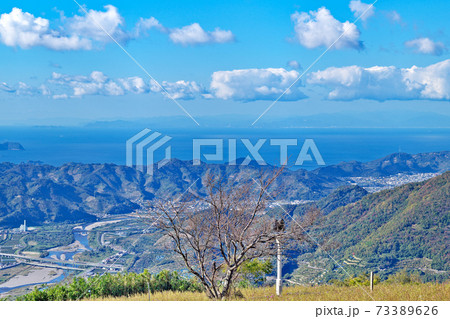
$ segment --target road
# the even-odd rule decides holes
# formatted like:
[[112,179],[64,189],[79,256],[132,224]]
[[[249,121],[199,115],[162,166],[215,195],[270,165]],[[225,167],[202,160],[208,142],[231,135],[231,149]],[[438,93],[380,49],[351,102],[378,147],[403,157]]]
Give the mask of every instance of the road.
[[102,264],[83,262],[76,262],[68,260],[57,260],[47,259],[43,258],[31,257],[20,255],[0,253],[0,256],[2,256],[24,261],[26,263],[35,262],[38,264],[32,263],[38,266],[40,264],[43,266],[47,266],[52,265],[56,268],[62,268],[62,269],[66,268],[77,269],[77,270],[85,268],[94,268],[109,269],[121,271],[123,267],[120,265],[112,265]]

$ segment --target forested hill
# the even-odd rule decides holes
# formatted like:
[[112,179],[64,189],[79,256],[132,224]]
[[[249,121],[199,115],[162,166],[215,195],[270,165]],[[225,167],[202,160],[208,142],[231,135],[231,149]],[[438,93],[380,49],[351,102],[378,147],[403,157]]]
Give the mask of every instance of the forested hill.
[[357,201],[361,199],[369,193],[363,188],[359,186],[355,185],[345,185],[347,186],[342,186],[333,191],[332,193],[325,197],[319,200],[298,205],[286,205],[285,209],[290,211],[291,214],[295,214],[302,215],[313,208],[318,208],[321,212],[324,215],[328,214],[338,208]]
[[[318,227],[312,234],[323,242],[323,247],[329,247],[331,253],[337,258],[349,261],[347,268],[354,264],[355,271],[371,269],[379,271],[408,268],[418,270],[430,274],[439,274],[443,276],[448,276],[450,269],[450,256],[448,250],[450,227],[450,171],[424,182],[407,184],[393,189],[367,195],[360,200],[335,210],[323,217]],[[313,259],[319,256],[328,256],[322,251],[316,251]]]

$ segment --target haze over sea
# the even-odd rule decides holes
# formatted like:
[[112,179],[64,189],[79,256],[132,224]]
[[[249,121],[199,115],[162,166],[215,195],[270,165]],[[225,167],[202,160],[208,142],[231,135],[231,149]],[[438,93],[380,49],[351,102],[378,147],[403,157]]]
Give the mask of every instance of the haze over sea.
[[[228,143],[225,139],[237,139],[237,158],[244,157],[250,154],[239,139],[248,138],[254,145],[258,139],[267,139],[260,151],[261,156],[270,164],[279,164],[279,146],[270,146],[270,139],[298,139],[298,146],[288,146],[288,156],[293,163],[297,157],[305,139],[313,139],[327,165],[354,160],[363,162],[373,160],[397,152],[416,153],[442,151],[450,150],[450,128],[394,129],[379,128],[375,129],[337,128],[252,129],[183,129],[170,128],[157,130],[162,134],[171,136],[172,157],[184,160],[192,160],[192,139],[211,138],[224,138],[224,162],[228,161]],[[21,143],[26,151],[6,151],[0,152],[0,162],[9,162],[16,163],[32,161],[39,161],[53,165],[61,165],[68,162],[93,163],[106,163],[125,164],[125,141],[146,127],[132,128],[100,128],[78,127],[0,127],[0,142],[8,141]],[[306,162],[301,168],[310,169],[317,167],[315,163]],[[206,147],[201,149],[203,153],[213,153],[214,149]],[[157,161],[163,158],[163,147],[160,154],[156,154]]]

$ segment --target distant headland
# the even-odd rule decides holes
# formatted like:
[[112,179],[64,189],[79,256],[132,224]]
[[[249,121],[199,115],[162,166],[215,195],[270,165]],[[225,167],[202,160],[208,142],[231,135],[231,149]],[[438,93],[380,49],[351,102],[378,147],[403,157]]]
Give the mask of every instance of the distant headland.
[[6,150],[20,151],[25,150],[23,146],[19,143],[15,142],[6,142],[4,143],[0,143],[0,151],[8,151]]

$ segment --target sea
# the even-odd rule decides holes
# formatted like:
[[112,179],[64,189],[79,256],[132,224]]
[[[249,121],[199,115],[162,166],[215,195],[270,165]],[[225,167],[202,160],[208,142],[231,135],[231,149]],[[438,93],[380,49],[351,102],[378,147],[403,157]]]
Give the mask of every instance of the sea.
[[[170,145],[172,158],[184,160],[193,160],[193,140],[213,140],[212,144],[217,144],[217,140],[223,140],[218,144],[223,156],[207,159],[204,155],[217,153],[216,146],[201,146],[201,161],[215,163],[224,163],[229,161],[229,145],[236,145],[236,158],[252,157],[250,152],[242,140],[248,140],[247,144],[257,145],[257,152],[266,163],[276,165],[281,164],[279,140],[289,140],[289,144],[297,143],[287,147],[288,164],[295,168],[313,169],[319,166],[314,154],[310,152],[311,160],[304,161],[302,165],[294,165],[306,140],[313,140],[325,164],[330,165],[350,161],[368,162],[397,152],[414,153],[450,151],[450,128],[416,128],[412,129],[400,128],[303,128],[263,129],[259,128],[243,129],[228,128],[188,129],[168,128],[157,130],[162,136],[169,136],[170,140],[155,152],[155,161],[164,158],[166,148]],[[126,164],[126,141],[146,127],[138,127],[129,128],[55,127],[0,127],[0,143],[8,141],[21,143],[25,151],[0,151],[0,162],[40,162],[58,166],[68,162],[83,163],[113,163],[121,165]]]

